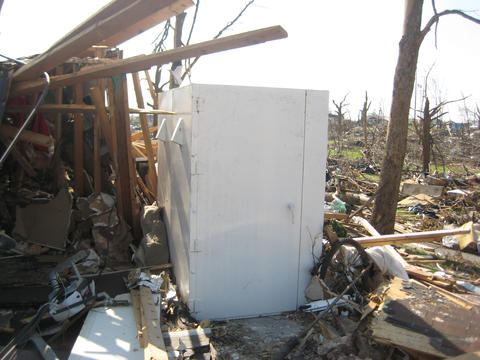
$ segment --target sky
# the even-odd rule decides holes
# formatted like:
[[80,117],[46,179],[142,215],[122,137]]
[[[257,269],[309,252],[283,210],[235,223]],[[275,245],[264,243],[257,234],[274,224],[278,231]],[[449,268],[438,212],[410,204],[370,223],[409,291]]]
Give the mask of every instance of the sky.
[[[191,81],[195,83],[203,83],[330,90],[330,99],[339,101],[347,94],[346,102],[350,117],[356,120],[363,103],[366,90],[372,103],[369,111],[389,113],[396,62],[403,23],[404,0],[295,0],[255,0],[236,24],[223,34],[229,35],[274,25],[282,25],[289,34],[288,38],[240,49],[205,56],[193,67]],[[480,104],[480,26],[453,15],[441,18],[437,34],[437,48],[433,30],[422,43],[417,71],[417,107],[420,107],[425,75],[432,68],[429,79],[431,99],[451,100],[467,96],[466,105],[472,108],[474,104]],[[84,0],[80,2],[71,0],[5,0],[0,15],[0,53],[13,58],[43,52],[63,35],[108,2],[107,0]],[[209,40],[244,8],[248,0],[200,0],[199,11],[191,43]],[[160,25],[119,46],[124,50],[124,57],[151,53],[154,39],[164,26]],[[480,0],[436,0],[438,11],[455,8],[467,11],[473,16],[480,17]],[[464,105],[457,103],[449,106],[445,120],[462,121],[463,112],[458,110]],[[424,0],[424,23],[432,13],[430,1]],[[193,6],[188,12],[183,33],[188,33],[193,13]]]

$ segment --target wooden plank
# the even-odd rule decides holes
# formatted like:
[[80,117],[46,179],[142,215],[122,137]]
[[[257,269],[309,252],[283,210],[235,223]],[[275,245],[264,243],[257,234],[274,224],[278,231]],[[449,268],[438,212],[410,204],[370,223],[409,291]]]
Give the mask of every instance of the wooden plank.
[[[150,188],[156,199],[157,190],[157,177],[153,151],[150,135],[148,127],[146,114],[139,114],[140,122],[146,151],[149,170],[148,175],[150,182]],[[145,106],[142,93],[139,74],[136,72],[132,73],[132,77],[136,96],[137,104],[140,108],[144,108]]]
[[[101,133],[105,140],[110,153],[110,154],[114,154],[113,146],[113,142],[112,138],[110,121],[109,120],[107,110],[105,107],[104,100],[99,87],[91,87],[90,91],[93,101],[95,105],[94,107],[96,110],[96,118],[99,122],[102,129]],[[112,158],[114,161],[114,169],[117,169],[116,159],[113,159],[113,155]]]
[[455,356],[468,352],[480,351],[480,308],[461,305],[444,296],[444,291],[439,292],[433,287],[429,288],[415,281],[405,281],[399,278],[394,278],[383,303],[372,320],[370,328],[373,339],[400,347],[409,351],[416,351],[422,354],[444,358],[450,356]]
[[122,195],[125,219],[130,226],[134,229],[134,233],[138,235],[139,230],[138,217],[135,216],[136,202],[134,189],[135,185],[135,172],[133,162],[130,138],[131,138],[130,129],[130,125],[128,109],[128,100],[127,93],[126,76],[122,74],[112,78],[114,107],[109,109],[115,113],[115,120],[111,123],[115,123],[116,131],[118,168],[117,181],[121,181],[120,191]]
[[144,331],[141,312],[140,294],[138,289],[132,289],[130,291],[132,306],[136,322],[137,330],[137,337],[141,348],[145,348],[146,344],[145,343]]
[[[77,104],[42,104],[39,108],[39,112],[56,113],[78,113],[95,112],[97,108],[93,105]],[[176,113],[170,111],[162,110],[148,109],[134,108],[130,108],[129,111],[131,113],[142,114],[173,115]],[[33,106],[25,105],[20,105],[18,106],[8,106],[6,109],[7,112],[14,113],[18,112],[21,113],[25,113],[30,112]]]
[[[76,196],[83,196],[84,185],[83,170],[83,114],[77,112],[74,116],[74,180]],[[75,87],[75,102],[80,105],[83,101],[83,91],[82,84],[78,83]]]
[[[76,113],[95,112],[96,110],[95,106],[91,105],[81,104],[42,104],[39,108],[39,112],[52,113]],[[22,105],[20,106],[8,106],[5,111],[15,113],[17,112],[22,113],[26,113],[31,110],[31,106]]]
[[140,300],[145,318],[145,323],[146,328],[144,333],[146,342],[145,353],[145,360],[167,360],[168,356],[165,345],[161,329],[161,325],[160,312],[157,304],[156,306],[150,289],[144,286],[140,286]]
[[324,215],[324,220],[334,219],[339,220],[344,220],[348,218],[348,215],[346,214],[341,213],[325,212]]
[[466,229],[454,229],[450,230],[442,230],[421,232],[401,234],[395,234],[375,236],[365,237],[358,237],[353,239],[359,242],[362,246],[366,247],[388,245],[394,245],[407,243],[422,242],[426,242],[441,238],[444,236],[452,235],[463,234],[469,233],[470,230]]
[[[82,71],[74,74],[70,74],[51,77],[50,87],[53,88],[70,85],[80,82],[107,77],[115,75],[140,71],[147,69],[155,65],[161,65],[188,58],[210,54],[223,51],[257,44],[287,37],[286,31],[280,26],[271,27],[247,32],[204,42],[150,55],[141,55],[121,60],[113,64],[99,65],[86,68]],[[36,80],[34,81],[18,81],[13,83],[11,89],[12,96],[35,93],[44,88],[44,80]]]
[[[131,21],[128,26],[120,32],[107,39],[103,39],[102,43],[108,44],[107,48],[113,47],[141,33],[150,27],[155,25],[170,17],[182,12],[188,7],[192,6],[192,2],[189,0],[178,0],[170,4],[167,10],[172,12],[172,15],[164,14],[165,10],[161,10],[145,18],[134,24]],[[87,29],[93,25],[102,21],[114,15],[124,8],[131,4],[132,0],[115,0],[106,5],[81,24],[67,34],[53,45],[50,49],[56,47],[60,44],[65,42]],[[169,17],[162,18],[167,15]],[[105,45],[97,45],[101,47]]]
[[[56,115],[55,120],[55,138],[59,141],[61,137],[62,131],[62,114],[60,113]],[[56,99],[55,99],[57,104],[62,105],[63,103],[63,88],[57,88],[56,91],[55,95]],[[63,69],[62,65],[57,67],[56,75],[60,75],[63,73]]]
[[[150,27],[179,13],[181,13],[189,6],[193,5],[192,1],[178,0],[136,0],[116,12],[112,15],[104,19],[94,23],[80,32],[68,39],[59,43],[55,46],[35,58],[30,62],[22,67],[13,74],[13,79],[18,81],[34,79],[39,76],[42,72],[50,70],[72,57],[88,49],[93,45],[109,45],[102,42],[112,37],[118,41],[126,36],[130,36],[131,32],[135,25],[129,26],[125,24],[135,24],[146,18],[151,17],[155,12],[160,14],[155,20],[155,24],[150,23]],[[177,7],[178,3],[182,5]]]
[[[50,136],[48,136],[28,130],[24,130],[18,140],[20,140],[47,147],[55,143],[54,139]],[[8,125],[0,125],[0,132],[4,137],[13,138],[17,133],[19,129],[16,127]]]
[[114,90],[113,83],[112,79],[107,79],[107,91],[108,109],[110,116],[110,120],[109,124],[111,136],[112,146],[111,156],[112,158],[116,174],[117,201],[119,214],[125,219],[125,213],[126,209],[124,207],[123,190],[122,192],[123,187],[122,180],[119,175],[118,154],[117,126],[117,118],[118,116],[115,110]]

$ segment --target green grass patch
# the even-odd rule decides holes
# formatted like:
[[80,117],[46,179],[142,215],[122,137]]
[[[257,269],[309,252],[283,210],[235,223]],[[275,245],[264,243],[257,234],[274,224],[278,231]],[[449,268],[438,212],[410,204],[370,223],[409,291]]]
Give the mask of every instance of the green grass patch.
[[367,180],[375,182],[379,182],[380,180],[380,175],[378,174],[369,174],[361,173],[361,176]]

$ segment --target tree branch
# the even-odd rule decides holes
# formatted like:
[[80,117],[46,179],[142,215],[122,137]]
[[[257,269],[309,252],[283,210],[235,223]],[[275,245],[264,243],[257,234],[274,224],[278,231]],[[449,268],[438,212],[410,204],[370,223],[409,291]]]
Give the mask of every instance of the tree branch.
[[480,25],[480,19],[478,19],[469,15],[462,11],[458,10],[454,9],[456,10],[445,10],[432,16],[421,32],[419,38],[419,44],[420,44],[431,29],[431,27],[439,21],[440,17],[448,15],[458,15],[462,17],[475,23]]
[[[225,31],[235,23],[243,14],[246,10],[255,0],[250,0],[235,18],[231,21],[222,29],[219,32],[213,39],[216,39],[220,37],[224,31]],[[183,80],[190,72],[192,68],[196,63],[199,60],[200,56],[198,56],[190,63],[188,67],[185,71],[181,78]]]

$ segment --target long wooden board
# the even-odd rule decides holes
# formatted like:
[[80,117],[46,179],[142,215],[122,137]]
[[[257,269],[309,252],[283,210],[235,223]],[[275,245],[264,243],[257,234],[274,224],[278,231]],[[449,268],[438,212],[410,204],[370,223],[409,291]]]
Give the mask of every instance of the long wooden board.
[[[39,108],[39,112],[56,113],[74,113],[95,112],[97,108],[93,105],[79,104],[42,104]],[[164,110],[149,109],[137,108],[130,108],[128,113],[143,114],[166,115],[172,115],[176,113]],[[7,106],[5,111],[14,113],[17,112],[25,113],[31,111],[32,106],[26,105],[20,105],[18,106]]]
[[146,326],[144,334],[145,340],[145,360],[168,360],[168,356],[165,345],[160,325],[160,317],[157,310],[157,307],[154,302],[153,296],[150,289],[144,286],[140,286],[140,296],[141,310],[143,313],[145,321],[142,325]]
[[[271,27],[247,32],[204,42],[167,51],[149,55],[141,55],[121,60],[112,64],[99,65],[89,67],[77,73],[51,77],[51,81],[50,88],[56,88],[71,85],[79,82],[103,78],[119,74],[135,72],[147,69],[155,65],[160,65],[184,59],[223,51],[252,45],[287,37],[287,33],[280,25]],[[11,90],[11,96],[36,93],[44,87],[44,80],[36,80],[30,81],[13,82]]]
[[416,242],[429,241],[440,239],[444,236],[452,235],[465,234],[471,231],[468,229],[454,229],[450,230],[442,230],[421,232],[401,234],[381,235],[377,236],[363,237],[352,238],[359,242],[362,246],[367,247],[375,246],[392,245],[407,243],[412,243]]
[[[120,9],[112,15],[102,20],[93,23],[88,27],[35,58],[28,64],[23,66],[13,74],[13,79],[18,81],[34,79],[44,71],[48,71],[72,57],[88,49],[93,45],[106,45],[103,41],[113,37],[117,37],[117,42],[124,38],[128,38],[132,32],[131,28],[141,30],[143,26],[138,29],[134,26],[144,19],[149,17],[156,13],[160,13],[161,16],[156,17],[154,22],[158,23],[184,11],[189,6],[193,5],[192,1],[178,0],[136,0]],[[154,25],[151,21],[148,26],[150,27]],[[129,26],[125,24],[135,24]],[[182,4],[179,7],[177,3]]]

